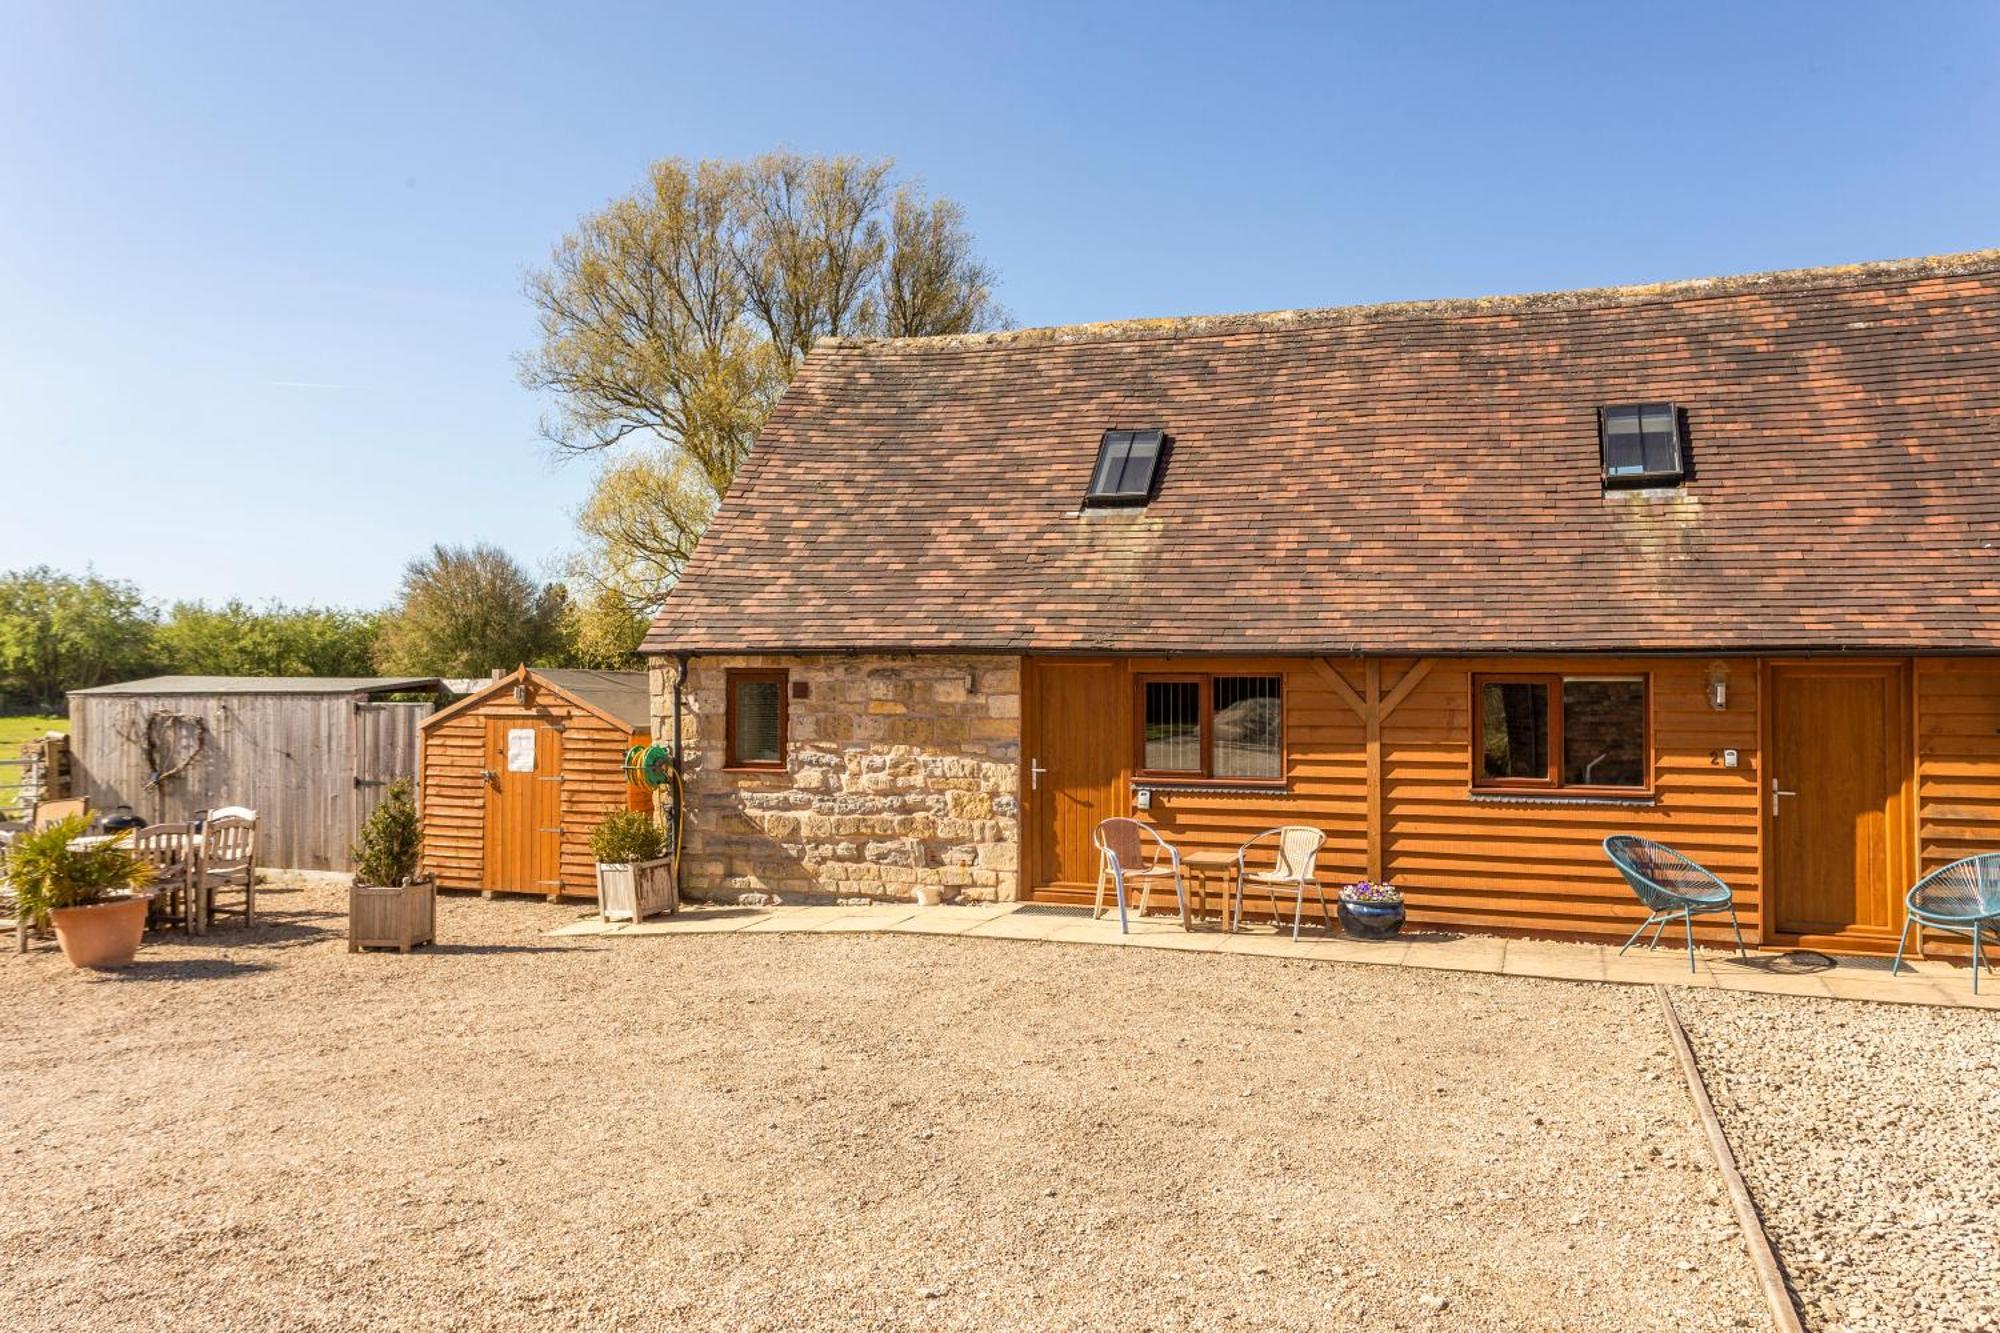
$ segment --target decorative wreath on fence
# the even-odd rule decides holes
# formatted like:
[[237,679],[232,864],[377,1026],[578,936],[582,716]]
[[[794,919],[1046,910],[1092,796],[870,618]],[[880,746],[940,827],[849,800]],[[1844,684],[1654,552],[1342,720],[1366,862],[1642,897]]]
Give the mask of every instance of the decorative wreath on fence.
[[[146,788],[154,789],[186,770],[205,751],[208,735],[205,719],[197,715],[155,709],[145,720],[142,742],[149,772]],[[193,740],[186,753],[175,762],[168,764],[166,751],[183,725],[192,723]]]

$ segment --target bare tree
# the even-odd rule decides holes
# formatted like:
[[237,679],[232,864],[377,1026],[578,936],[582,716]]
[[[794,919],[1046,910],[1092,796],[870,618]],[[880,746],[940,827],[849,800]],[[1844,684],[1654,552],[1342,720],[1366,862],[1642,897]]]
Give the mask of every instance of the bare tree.
[[817,339],[830,336],[964,332],[1005,322],[993,300],[994,272],[975,258],[959,205],[892,185],[889,161],[775,152],[748,163],[666,160],[653,165],[642,188],[583,218],[525,283],[540,323],[541,344],[521,359],[522,382],[556,400],[542,433],[559,453],[606,457],[595,492],[577,517],[585,548],[575,573],[641,612],[656,607],[686,559],[780,394]]

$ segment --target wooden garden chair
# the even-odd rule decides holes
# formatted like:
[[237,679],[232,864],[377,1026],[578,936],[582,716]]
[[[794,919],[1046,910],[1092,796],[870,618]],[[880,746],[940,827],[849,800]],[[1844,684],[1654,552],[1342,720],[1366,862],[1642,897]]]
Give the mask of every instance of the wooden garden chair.
[[256,821],[235,816],[217,817],[210,815],[200,835],[190,906],[197,934],[205,932],[215,916],[217,891],[242,890],[243,896],[242,914],[247,925],[254,917]]
[[41,830],[68,818],[87,815],[89,811],[87,798],[67,798],[56,800],[39,802],[35,805],[31,822],[33,830]]
[[[1246,880],[1269,890],[1274,923],[1280,930],[1284,926],[1279,913],[1279,891],[1288,886],[1294,890],[1295,906],[1292,935],[1295,942],[1299,936],[1306,888],[1314,889],[1328,933],[1333,934],[1334,920],[1322,887],[1315,876],[1316,859],[1326,840],[1323,831],[1307,826],[1282,826],[1258,834],[1238,848],[1235,890],[1235,927],[1241,927]],[[1247,861],[1253,848],[1267,839],[1275,839],[1275,864],[1271,870],[1249,871]]]
[[1139,913],[1143,918],[1149,906],[1151,885],[1157,881],[1170,881],[1174,889],[1184,929],[1192,929],[1179,854],[1157,830],[1132,818],[1114,818],[1101,821],[1093,832],[1093,842],[1101,856],[1092,920],[1101,918],[1107,877],[1116,891],[1121,933],[1130,933],[1127,912],[1128,881],[1141,887]]
[[160,824],[145,827],[134,832],[129,845],[131,852],[154,868],[153,914],[157,922],[170,926],[178,925],[192,933],[195,928],[192,886],[199,860],[194,834],[188,824]]

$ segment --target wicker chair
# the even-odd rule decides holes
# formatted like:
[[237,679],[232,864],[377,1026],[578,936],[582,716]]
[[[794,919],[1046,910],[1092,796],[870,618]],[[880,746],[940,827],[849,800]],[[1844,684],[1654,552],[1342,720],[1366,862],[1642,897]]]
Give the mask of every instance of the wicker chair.
[[1174,889],[1184,928],[1191,928],[1179,854],[1157,830],[1132,818],[1114,818],[1101,821],[1093,832],[1093,842],[1101,856],[1092,920],[1101,918],[1106,877],[1112,881],[1116,893],[1121,933],[1130,933],[1127,912],[1127,883],[1135,880],[1141,888],[1140,915],[1147,913],[1153,881],[1170,880]]
[[152,915],[156,922],[181,926],[192,933],[194,926],[191,885],[199,861],[191,828],[186,824],[157,824],[138,829],[132,836],[129,850],[154,868]]
[[[1274,925],[1282,929],[1283,923],[1279,914],[1278,895],[1281,885],[1294,887],[1295,906],[1292,934],[1294,941],[1299,937],[1306,887],[1311,886],[1317,895],[1323,920],[1329,933],[1333,932],[1334,922],[1323,888],[1315,877],[1316,858],[1325,842],[1324,832],[1308,826],[1282,826],[1258,834],[1238,848],[1233,928],[1240,927],[1243,915],[1243,899],[1246,880],[1269,889]],[[1274,868],[1267,871],[1249,871],[1247,862],[1250,851],[1265,839],[1276,839]]]
[[1970,936],[1972,944],[1972,990],[1977,995],[1982,957],[1982,934],[1991,931],[1996,944],[2000,944],[2000,853],[1985,853],[1957,861],[1925,875],[1906,895],[1906,919],[1891,975],[1898,974],[1912,924],[1950,933]]
[[193,876],[189,910],[196,934],[205,932],[215,914],[217,891],[239,889],[243,892],[242,914],[247,925],[254,917],[256,825],[255,819],[210,816],[203,826],[198,858]]
[[1615,835],[1605,839],[1602,847],[1650,913],[1620,949],[1621,956],[1649,926],[1657,927],[1648,949],[1656,946],[1667,923],[1677,917],[1684,920],[1690,972],[1696,968],[1691,926],[1695,915],[1728,912],[1739,956],[1746,956],[1730,888],[1723,881],[1687,857],[1659,843],[1631,835]]

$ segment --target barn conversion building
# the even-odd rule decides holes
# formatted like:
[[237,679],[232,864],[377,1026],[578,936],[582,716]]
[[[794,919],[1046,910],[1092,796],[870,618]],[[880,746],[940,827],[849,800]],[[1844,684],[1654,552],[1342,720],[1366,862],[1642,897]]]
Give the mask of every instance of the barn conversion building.
[[1924,260],[1574,293],[818,345],[776,411],[649,636],[654,731],[681,744],[687,802],[684,890],[697,895],[907,894],[925,884],[985,897],[1077,902],[1097,878],[1089,831],[1101,817],[1140,814],[1185,848],[1227,848],[1274,824],[1311,823],[1328,832],[1332,876],[1393,878],[1420,923],[1553,934],[1622,935],[1644,914],[1599,848],[1608,833],[1640,833],[1684,850],[1730,881],[1756,941],[1862,952],[1894,948],[1905,889],[1922,871],[2000,842],[2000,250]]

